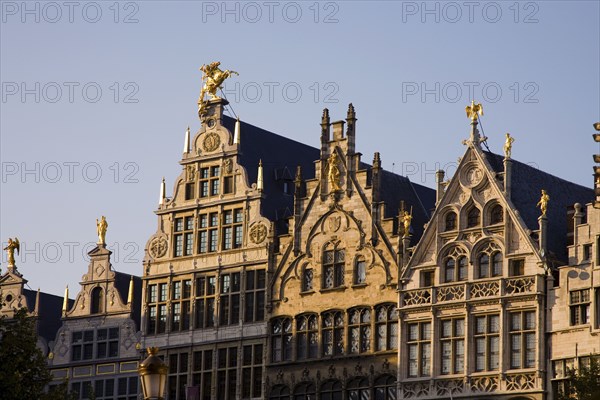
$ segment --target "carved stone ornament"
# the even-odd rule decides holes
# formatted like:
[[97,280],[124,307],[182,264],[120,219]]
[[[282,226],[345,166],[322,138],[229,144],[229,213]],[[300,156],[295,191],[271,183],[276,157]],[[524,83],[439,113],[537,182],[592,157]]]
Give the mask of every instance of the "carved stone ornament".
[[341,216],[339,215],[333,215],[328,218],[328,227],[329,231],[333,232],[337,232],[340,228],[341,224]]
[[219,146],[221,141],[219,135],[213,132],[207,135],[204,139],[203,144],[203,149],[207,152],[211,152],[216,150]]
[[250,231],[249,236],[251,241],[256,244],[260,244],[261,243],[266,239],[267,233],[267,228],[264,224],[260,223],[259,223],[255,225],[250,229]]
[[151,242],[149,246],[149,252],[152,257],[156,259],[165,256],[168,246],[166,238],[163,236],[159,236],[154,238]]
[[191,164],[186,167],[187,178],[187,181],[192,181],[195,179],[196,167],[195,165]]
[[481,169],[477,166],[472,166],[466,171],[465,176],[465,180],[467,184],[469,187],[473,187],[480,183],[483,177],[483,173]]

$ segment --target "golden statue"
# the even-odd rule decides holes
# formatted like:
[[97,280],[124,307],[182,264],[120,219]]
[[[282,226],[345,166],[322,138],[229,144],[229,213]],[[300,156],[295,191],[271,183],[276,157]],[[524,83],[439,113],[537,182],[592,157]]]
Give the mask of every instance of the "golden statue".
[[108,225],[105,216],[102,216],[100,220],[96,219],[97,227],[98,242],[96,243],[99,245],[105,245],[105,238]]
[[412,220],[412,207],[410,214],[408,211],[404,211],[401,217],[404,229],[403,237],[408,237],[410,234],[410,228]]
[[515,141],[514,137],[511,136],[510,133],[506,133],[506,138],[504,146],[504,152],[506,160],[511,158],[512,146],[513,142]]
[[541,197],[539,201],[536,206],[539,206],[541,210],[542,214],[542,217],[546,215],[548,203],[550,199],[550,197],[544,189],[542,189],[541,192]]
[[331,192],[332,191],[341,191],[340,180],[340,171],[338,165],[338,156],[336,151],[334,150],[330,156],[328,162],[328,179]]
[[14,239],[9,238],[7,247],[3,249],[7,251],[8,260],[7,261],[9,266],[15,266],[15,262],[14,253],[16,249],[18,255],[20,248],[20,244],[19,239],[15,237]]
[[203,73],[202,79],[204,83],[198,102],[201,111],[203,111],[205,106],[205,95],[208,94],[211,100],[219,98],[216,93],[222,86],[223,82],[233,74],[239,75],[237,72],[228,70],[223,71],[219,67],[221,62],[213,62],[207,65],[203,65],[199,68]]
[[481,104],[479,103],[476,104],[473,100],[470,105],[466,106],[466,111],[467,117],[471,119],[472,121],[476,121],[477,120],[479,116],[483,115],[483,108]]

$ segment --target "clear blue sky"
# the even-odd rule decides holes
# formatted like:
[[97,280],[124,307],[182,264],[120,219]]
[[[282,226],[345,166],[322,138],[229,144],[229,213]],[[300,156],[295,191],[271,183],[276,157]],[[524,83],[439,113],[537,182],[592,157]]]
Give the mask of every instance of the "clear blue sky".
[[[591,140],[592,124],[600,119],[600,10],[599,1],[397,2],[196,2],[192,1],[78,2],[69,3],[2,1],[0,56],[2,91],[0,118],[2,176],[0,200],[0,239],[18,236],[26,250],[16,261],[32,288],[61,295],[67,283],[73,295],[88,264],[82,253],[95,242],[95,219],[106,214],[109,224],[107,241],[116,251],[113,265],[118,271],[141,274],[144,243],[156,229],[155,211],[161,177],[166,176],[168,195],[178,173],[185,128],[199,129],[196,103],[200,88],[200,65],[216,60],[241,74],[228,82],[227,95],[240,119],[317,147],[321,110],[328,106],[333,120],[344,119],[348,102],[355,104],[358,119],[357,146],[369,163],[375,151],[381,151],[384,168],[407,174],[413,181],[434,187],[433,172],[442,166],[452,173],[470,126],[463,110],[472,95],[484,105],[483,127],[491,150],[500,153],[506,131],[516,137],[512,156],[563,178],[592,187],[592,154],[599,151]],[[1,269],[6,271],[6,255],[3,251]]]

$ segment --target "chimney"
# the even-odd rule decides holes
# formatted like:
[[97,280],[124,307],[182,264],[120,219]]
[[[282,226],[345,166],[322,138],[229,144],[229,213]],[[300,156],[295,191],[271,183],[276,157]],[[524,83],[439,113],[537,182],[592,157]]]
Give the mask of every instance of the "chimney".
[[437,205],[440,201],[444,193],[445,188],[444,185],[445,172],[442,170],[438,170],[436,173],[436,203]]

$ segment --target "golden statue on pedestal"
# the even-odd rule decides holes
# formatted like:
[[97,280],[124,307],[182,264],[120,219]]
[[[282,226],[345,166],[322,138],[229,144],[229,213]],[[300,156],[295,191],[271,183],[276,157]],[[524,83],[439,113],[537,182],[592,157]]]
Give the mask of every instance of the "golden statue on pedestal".
[[330,156],[328,160],[328,178],[330,189],[330,191],[341,191],[340,175],[340,171],[338,165],[339,159],[336,151],[334,150]]
[[16,249],[18,255],[20,248],[20,243],[17,237],[13,238],[15,239],[10,238],[9,237],[7,246],[2,250],[7,250],[7,257],[8,255],[7,261],[9,266],[15,266],[15,262],[14,253]]
[[476,104],[473,100],[470,105],[466,106],[466,111],[467,117],[474,121],[478,120],[479,116],[483,115],[483,108],[481,104],[479,103]]
[[412,206],[410,214],[408,211],[404,211],[401,217],[401,220],[403,224],[404,230],[403,237],[408,237],[410,234],[410,228],[412,221]]
[[217,99],[221,98],[216,94],[217,90],[221,89],[223,82],[233,74],[239,75],[237,72],[228,70],[223,71],[219,67],[221,62],[213,62],[207,65],[203,65],[199,68],[203,73],[202,80],[204,84],[202,88],[198,102],[199,108],[202,114],[205,107],[205,95],[209,94],[209,100]]
[[539,206],[541,210],[542,214],[542,216],[546,216],[547,208],[550,198],[551,197],[547,194],[546,190],[542,189],[541,192],[541,197],[539,201],[536,206]]
[[504,152],[506,160],[511,158],[512,146],[513,142],[515,141],[514,137],[511,136],[510,133],[506,133],[506,138],[504,146]]
[[106,216],[102,216],[100,220],[96,219],[97,227],[98,242],[96,243],[99,245],[105,245],[105,238],[108,225],[107,221],[105,217]]

